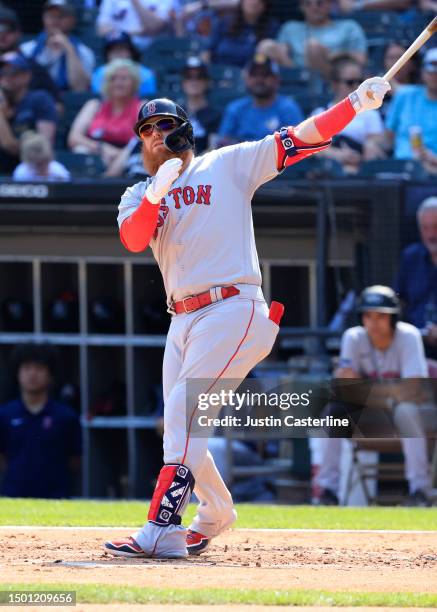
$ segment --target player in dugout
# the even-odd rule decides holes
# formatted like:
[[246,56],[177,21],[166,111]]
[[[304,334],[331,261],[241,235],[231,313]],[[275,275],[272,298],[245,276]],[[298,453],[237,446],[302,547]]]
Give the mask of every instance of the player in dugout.
[[[163,277],[171,319],[163,361],[164,413],[164,464],[159,475],[145,525],[131,536],[106,543],[105,549],[115,555],[137,557],[180,558],[205,551],[213,539],[236,521],[232,498],[221,477],[207,448],[208,436],[192,435],[199,408],[187,401],[187,379],[214,381],[203,390],[208,394],[222,379],[242,381],[253,367],[270,353],[278,333],[282,306],[275,303],[269,312],[261,287],[262,281],[255,243],[251,207],[252,196],[260,186],[278,176],[286,167],[330,146],[332,137],[339,132],[359,113],[380,107],[391,85],[378,76],[366,80],[354,91],[333,107],[292,127],[285,127],[259,141],[239,143],[195,157],[192,126],[184,109],[167,99],[152,100],[141,107],[135,130],[142,142],[144,167],[151,178],[129,187],[121,198],[118,219],[121,242],[130,252],[142,252],[150,245]],[[199,501],[197,513],[188,531],[180,524],[193,490]]]

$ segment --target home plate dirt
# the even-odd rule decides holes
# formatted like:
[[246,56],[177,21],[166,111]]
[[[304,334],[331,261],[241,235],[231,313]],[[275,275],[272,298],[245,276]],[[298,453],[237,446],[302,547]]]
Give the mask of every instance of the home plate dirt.
[[127,559],[115,558],[103,552],[102,545],[105,540],[129,534],[134,529],[28,529],[0,528],[0,583],[43,583],[58,582],[81,583],[100,583],[164,588],[168,587],[194,590],[201,587],[247,589],[310,589],[340,591],[367,591],[437,593],[437,532],[321,532],[234,530],[222,535],[205,555],[184,560]]

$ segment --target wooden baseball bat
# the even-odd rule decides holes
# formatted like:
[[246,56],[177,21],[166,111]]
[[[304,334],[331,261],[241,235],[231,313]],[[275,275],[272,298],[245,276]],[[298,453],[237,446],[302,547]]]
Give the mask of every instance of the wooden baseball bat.
[[[427,26],[402,55],[382,77],[385,81],[390,81],[404,65],[425,43],[437,30],[437,17],[436,16]],[[373,92],[369,89],[366,95],[373,100]]]
[[383,76],[386,81],[390,81],[402,67],[425,43],[437,30],[437,17],[434,17],[433,19],[403,54]]

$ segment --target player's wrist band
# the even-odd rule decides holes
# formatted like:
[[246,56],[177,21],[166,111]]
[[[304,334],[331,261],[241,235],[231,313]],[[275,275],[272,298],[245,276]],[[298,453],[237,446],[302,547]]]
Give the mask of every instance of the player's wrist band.
[[335,105],[331,108],[321,113],[314,118],[314,123],[321,136],[324,141],[330,139],[335,135],[342,131],[354,118],[357,115],[348,96],[343,100]]

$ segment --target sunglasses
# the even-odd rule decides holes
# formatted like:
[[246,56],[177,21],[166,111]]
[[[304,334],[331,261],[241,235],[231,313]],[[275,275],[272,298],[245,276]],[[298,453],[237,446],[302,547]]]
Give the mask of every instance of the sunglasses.
[[336,82],[345,84],[346,85],[350,87],[354,87],[353,86],[361,83],[362,81],[362,79],[336,79]]
[[140,129],[140,137],[146,137],[150,136],[155,128],[161,132],[166,131],[170,131],[176,128],[179,124],[175,119],[171,118],[163,118],[153,123],[147,123],[143,125]]

